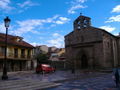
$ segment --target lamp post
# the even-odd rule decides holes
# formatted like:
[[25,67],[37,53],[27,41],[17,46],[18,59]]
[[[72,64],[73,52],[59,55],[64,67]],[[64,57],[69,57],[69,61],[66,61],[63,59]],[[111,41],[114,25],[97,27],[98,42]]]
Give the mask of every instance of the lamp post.
[[4,60],[3,71],[2,80],[7,80],[8,79],[7,72],[7,42],[8,30],[9,24],[11,20],[7,17],[4,19],[5,28],[6,28],[5,43],[5,47]]

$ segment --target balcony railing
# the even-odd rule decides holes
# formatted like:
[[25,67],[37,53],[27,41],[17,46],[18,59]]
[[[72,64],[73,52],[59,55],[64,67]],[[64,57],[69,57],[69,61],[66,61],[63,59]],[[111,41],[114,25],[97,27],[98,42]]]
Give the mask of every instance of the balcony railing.
[[32,58],[33,55],[27,55],[21,54],[21,58],[28,58],[28,59]]
[[27,55],[27,58],[31,58],[31,55]]
[[14,54],[14,58],[18,58],[18,54]]
[[[33,55],[23,55],[25,54],[18,55],[20,54],[7,53],[7,58],[20,59],[29,59],[33,57]],[[4,58],[4,54],[2,53],[0,53],[0,58]]]
[[4,54],[0,52],[0,56],[4,56]]
[[23,54],[21,54],[21,58],[25,58],[25,55]]

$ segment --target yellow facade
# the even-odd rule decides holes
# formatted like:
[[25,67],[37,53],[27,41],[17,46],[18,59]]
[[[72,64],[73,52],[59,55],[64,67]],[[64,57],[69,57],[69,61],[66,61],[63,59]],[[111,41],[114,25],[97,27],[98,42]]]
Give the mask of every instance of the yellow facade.
[[58,56],[62,56],[60,55],[65,54],[65,48],[63,48],[58,52]]
[[[7,59],[12,59],[17,60],[18,59],[23,60],[21,59],[28,60],[32,59],[33,55],[33,49],[25,48],[12,46],[8,46],[7,49]],[[0,52],[0,58],[2,59],[3,58],[4,60],[4,51],[1,51],[5,49],[1,49]],[[16,52],[15,54],[15,49],[16,49],[18,50],[18,54],[17,55],[19,56],[15,57]],[[21,49],[22,51],[23,49],[25,54],[24,54],[22,58],[21,54],[22,55]],[[0,48],[3,48],[3,46],[1,47],[0,45]],[[29,49],[29,54],[28,52]]]

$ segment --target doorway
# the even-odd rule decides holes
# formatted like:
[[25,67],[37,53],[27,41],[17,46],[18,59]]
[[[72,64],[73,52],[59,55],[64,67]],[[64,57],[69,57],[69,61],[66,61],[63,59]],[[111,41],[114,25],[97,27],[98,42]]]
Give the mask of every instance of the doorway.
[[87,69],[88,67],[88,60],[86,55],[84,53],[81,57],[81,68],[83,69]]

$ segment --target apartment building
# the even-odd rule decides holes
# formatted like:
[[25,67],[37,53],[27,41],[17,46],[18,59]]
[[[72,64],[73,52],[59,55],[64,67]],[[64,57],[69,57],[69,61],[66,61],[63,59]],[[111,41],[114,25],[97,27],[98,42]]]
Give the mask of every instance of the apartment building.
[[[8,35],[7,42],[7,67],[8,71],[17,71],[28,70],[32,68],[33,66],[33,60],[32,62],[33,56],[33,51],[34,47],[30,44],[24,41],[22,37],[10,35]],[[5,34],[1,33],[0,34],[0,71],[4,70],[3,69],[5,54]]]

